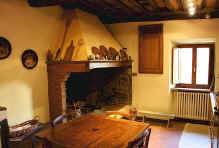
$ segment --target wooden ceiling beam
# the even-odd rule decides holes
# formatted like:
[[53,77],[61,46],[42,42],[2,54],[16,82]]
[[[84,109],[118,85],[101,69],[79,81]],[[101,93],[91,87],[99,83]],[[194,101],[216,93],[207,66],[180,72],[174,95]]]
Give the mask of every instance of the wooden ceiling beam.
[[103,0],[106,4],[111,5],[111,7],[115,8],[116,9],[118,10],[116,11],[122,11],[125,17],[126,16],[133,16],[133,14],[127,6],[121,3],[117,0]]
[[[78,8],[82,9],[83,10],[96,15],[100,17],[104,16],[105,17],[108,19],[109,19],[113,16],[111,14],[107,13],[105,12],[107,11],[103,11],[105,10],[99,7],[93,3],[90,2],[86,0],[87,1],[83,0],[78,0],[79,4],[78,3]],[[68,6],[63,6],[66,7]]]
[[152,4],[148,3],[150,2],[146,0],[136,0],[136,2],[137,2],[145,8],[146,10],[150,12],[154,11],[154,7],[150,5]]
[[110,9],[111,10],[111,14],[113,15],[126,16],[126,13],[123,11],[116,9],[112,4],[107,2],[108,1],[102,0],[97,0],[99,4],[100,2],[103,6],[104,4],[104,7]]
[[124,5],[132,11],[133,13],[138,14],[142,13],[142,9],[135,5],[135,4],[128,0],[118,0],[120,3]]
[[142,12],[147,13],[148,13],[148,12],[144,6],[143,6],[135,0],[127,0],[134,5],[135,5],[135,7],[139,8]]
[[217,0],[206,0],[206,7],[209,8],[215,8],[217,3],[216,4]]
[[127,11],[131,11],[132,13],[136,13],[136,10],[125,2],[124,0],[117,0],[119,4],[123,6],[123,8],[127,10]]
[[155,0],[147,0],[149,4],[153,9],[153,11],[159,10],[159,7]]
[[162,1],[164,0],[153,0],[157,7],[161,8],[165,8],[166,6],[164,2]]
[[113,22],[136,21],[140,20],[145,21],[149,20],[152,21],[152,20],[156,21],[160,20],[177,19],[197,18],[204,17],[204,15],[208,13],[214,18],[219,18],[219,0],[196,0],[197,7],[197,11],[194,17],[189,16],[188,12],[185,6],[184,0],[27,0],[30,6],[37,7],[42,7],[49,6],[60,5],[64,8],[69,9],[79,8],[90,13],[92,13],[100,17],[103,22]]
[[148,12],[148,10],[145,6],[141,4],[142,3],[138,1],[140,0],[130,0],[134,2],[132,3],[135,3],[145,11]]
[[130,18],[124,18],[114,17],[111,22],[106,22],[102,21],[105,23],[109,23],[107,24],[113,23],[130,22],[147,21],[156,21],[173,20],[177,20],[200,19],[206,19],[205,17],[206,11],[211,11],[211,18],[219,18],[219,9],[205,9],[201,11],[199,12],[201,13],[197,13],[192,17],[187,13],[184,11],[178,11],[176,15],[176,13],[167,13],[160,15],[161,13],[154,14],[153,16],[149,17],[137,17],[133,18],[129,17]]
[[57,5],[61,5],[69,3],[74,4],[72,3],[77,3],[77,0],[28,0],[28,4],[33,7],[44,7]]
[[172,11],[178,11],[179,9],[179,5],[178,1],[174,0],[164,0],[165,3],[168,9]]
[[198,0],[196,1],[198,9],[202,9],[206,7],[206,0]]
[[[170,16],[179,15],[183,15],[191,17],[187,11],[178,10],[180,11],[170,12],[165,12],[161,13],[157,12],[152,12],[152,18],[154,16],[155,17],[160,16],[161,17]],[[206,14],[206,12],[215,12],[215,11],[219,12],[219,9],[207,8],[204,9],[199,11],[198,11],[197,15],[200,14]]]
[[104,4],[102,0],[86,0],[90,3],[94,3],[92,4],[95,5],[97,8],[98,6],[100,10],[101,8],[104,12],[105,13],[112,15],[118,13],[118,12],[113,9],[114,8],[107,6],[109,5]]

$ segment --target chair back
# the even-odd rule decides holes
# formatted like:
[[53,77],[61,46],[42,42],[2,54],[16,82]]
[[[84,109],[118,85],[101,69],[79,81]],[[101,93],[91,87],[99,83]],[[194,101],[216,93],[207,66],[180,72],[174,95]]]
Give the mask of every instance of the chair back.
[[9,128],[7,118],[7,109],[5,107],[1,107],[0,105],[0,130],[1,140],[1,144],[2,148],[9,148]]
[[151,128],[148,128],[146,129],[134,140],[130,142],[129,141],[128,148],[148,148],[149,141],[151,132]]
[[52,124],[52,127],[55,127],[57,123],[61,122],[61,121],[65,122],[64,121],[65,118],[67,123],[67,115],[61,114],[63,115],[60,115],[53,120],[51,124]]

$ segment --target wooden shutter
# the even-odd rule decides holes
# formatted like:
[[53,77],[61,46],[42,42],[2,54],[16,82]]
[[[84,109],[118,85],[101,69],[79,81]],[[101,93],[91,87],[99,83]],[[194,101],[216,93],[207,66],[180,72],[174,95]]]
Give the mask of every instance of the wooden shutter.
[[148,25],[140,26],[139,29],[139,73],[148,73],[159,74],[163,73],[163,24],[155,24],[153,25]]

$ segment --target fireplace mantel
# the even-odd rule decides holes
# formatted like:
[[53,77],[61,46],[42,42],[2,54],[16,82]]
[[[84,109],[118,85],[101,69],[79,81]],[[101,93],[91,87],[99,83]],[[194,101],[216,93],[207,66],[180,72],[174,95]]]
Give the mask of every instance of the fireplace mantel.
[[73,72],[88,72],[93,69],[100,68],[105,68],[122,67],[130,67],[132,66],[132,62],[131,60],[125,61],[119,61],[109,60],[107,61],[81,61],[61,62],[53,62],[47,63],[47,71],[50,72],[62,72],[66,73]]

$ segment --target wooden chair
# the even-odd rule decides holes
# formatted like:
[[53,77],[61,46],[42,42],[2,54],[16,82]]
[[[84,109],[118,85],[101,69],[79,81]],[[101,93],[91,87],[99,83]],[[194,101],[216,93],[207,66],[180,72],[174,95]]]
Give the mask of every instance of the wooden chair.
[[0,136],[1,134],[2,148],[9,148],[9,130],[8,123],[7,119],[4,119],[0,121],[1,132]]
[[148,148],[149,140],[151,132],[151,128],[148,128],[146,129],[134,140],[130,142],[129,141],[128,148]]
[[[34,142],[38,142],[36,141],[32,141],[34,139],[33,135],[37,132],[41,130],[44,127],[41,125],[35,129],[34,129],[30,132],[26,133],[21,136],[18,137],[20,138],[14,137],[10,137],[9,131],[9,127],[7,119],[7,109],[5,107],[1,107],[0,105],[0,129],[1,141],[0,145],[2,145],[2,148],[16,148],[22,146],[22,148],[24,143],[27,144],[27,139],[28,140],[31,141],[29,144],[28,148],[33,145]],[[32,121],[35,122],[32,120],[30,120],[15,126],[13,127],[17,127],[17,126],[29,123]],[[21,146],[18,146],[19,145]]]
[[[55,126],[59,123],[61,123],[65,118],[67,123],[67,115],[63,114],[61,115],[60,115],[54,119],[51,123],[52,129],[52,133],[55,129]],[[63,148],[63,147],[56,144],[56,145],[53,144],[48,141],[49,140],[43,139],[43,142],[42,147],[45,148]]]
[[61,122],[65,123],[66,121],[67,123],[68,117],[68,116],[64,114],[63,114],[61,115],[60,115],[54,119],[51,123],[52,127],[54,128],[56,125],[57,124]]
[[9,148],[9,130],[7,118],[7,109],[5,107],[1,107],[0,105],[0,128],[1,142],[2,148]]

